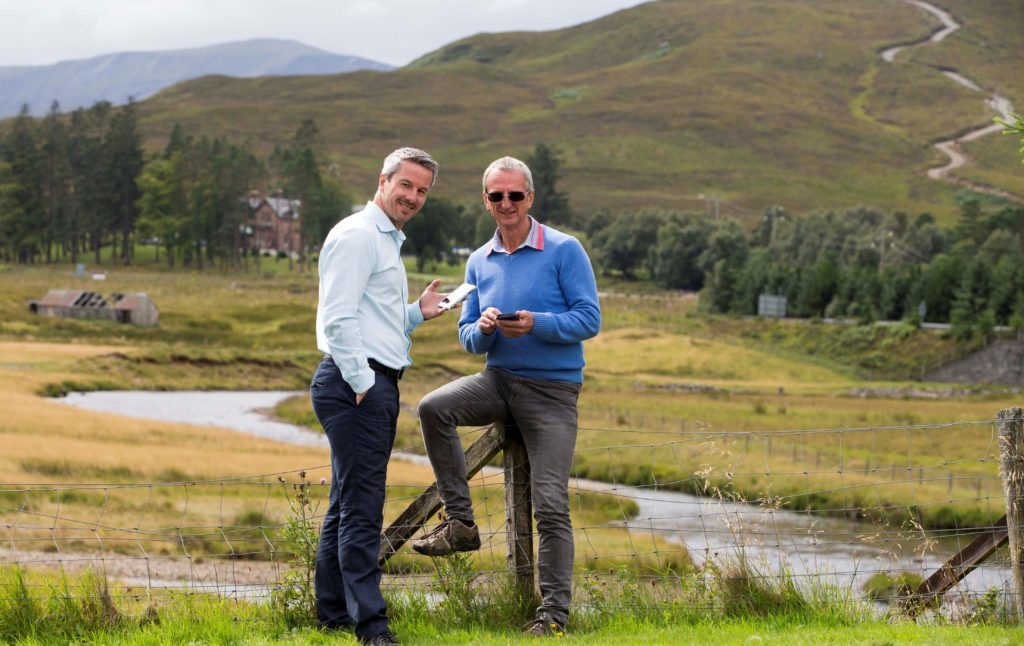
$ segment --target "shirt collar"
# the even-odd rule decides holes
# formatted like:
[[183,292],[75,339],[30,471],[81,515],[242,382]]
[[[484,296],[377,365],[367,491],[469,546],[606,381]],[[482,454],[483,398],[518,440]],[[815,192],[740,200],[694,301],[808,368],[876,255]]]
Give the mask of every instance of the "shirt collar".
[[495,233],[491,240],[488,255],[494,252],[509,253],[513,253],[525,247],[530,247],[539,251],[543,251],[544,247],[544,243],[543,228],[533,217],[528,215],[530,223],[530,229],[524,241],[515,250],[507,251],[504,246],[501,238],[500,231],[496,229]]
[[406,239],[404,232],[396,228],[394,224],[382,209],[372,201],[368,201],[365,210],[371,222],[376,225],[377,229],[383,233],[392,233],[397,234],[398,238],[403,241]]

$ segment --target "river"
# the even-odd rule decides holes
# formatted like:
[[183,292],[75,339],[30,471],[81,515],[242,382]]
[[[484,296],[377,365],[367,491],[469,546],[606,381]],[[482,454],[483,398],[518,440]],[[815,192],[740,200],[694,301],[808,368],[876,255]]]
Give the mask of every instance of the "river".
[[[570,485],[576,489],[609,493],[634,499],[640,512],[624,524],[635,530],[653,532],[670,542],[685,545],[696,563],[735,556],[741,548],[752,561],[773,572],[783,565],[800,580],[811,576],[858,590],[865,579],[877,571],[913,571],[926,577],[970,540],[894,531],[865,522],[830,518],[804,513],[765,510],[759,507],[663,490],[618,485],[575,478]],[[56,401],[81,408],[139,418],[229,429],[276,441],[307,446],[328,446],[324,435],[270,418],[266,413],[284,399],[297,393],[281,391],[237,391],[133,392],[109,392],[73,393]],[[1006,562],[980,568],[966,578],[960,590],[972,594],[1007,585],[1010,574]],[[426,457],[399,450],[394,458],[423,464]]]

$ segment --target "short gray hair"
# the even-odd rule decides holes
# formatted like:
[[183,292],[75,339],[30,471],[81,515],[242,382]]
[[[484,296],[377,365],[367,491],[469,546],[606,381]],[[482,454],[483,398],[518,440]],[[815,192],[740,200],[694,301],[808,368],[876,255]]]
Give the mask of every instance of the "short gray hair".
[[483,191],[487,192],[487,183],[488,177],[492,172],[497,170],[508,171],[517,171],[522,173],[525,179],[527,192],[534,193],[534,187],[532,174],[528,166],[523,162],[515,158],[509,156],[505,156],[491,163],[484,172],[482,180]]
[[397,172],[402,162],[406,161],[410,161],[432,171],[431,188],[436,180],[439,168],[439,164],[427,153],[419,149],[408,147],[403,147],[394,151],[387,156],[384,161],[381,173],[389,179]]

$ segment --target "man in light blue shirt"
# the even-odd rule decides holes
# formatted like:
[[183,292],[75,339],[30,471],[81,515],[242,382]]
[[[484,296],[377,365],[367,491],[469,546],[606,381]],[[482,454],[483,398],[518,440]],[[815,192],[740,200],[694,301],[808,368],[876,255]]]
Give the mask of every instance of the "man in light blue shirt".
[[408,304],[408,283],[399,250],[406,236],[400,229],[421,209],[434,182],[439,165],[427,153],[413,148],[400,148],[385,158],[375,197],[363,210],[340,221],[327,235],[317,262],[320,280],[316,327],[318,348],[325,354],[311,382],[311,404],[330,442],[332,474],[329,504],[321,531],[315,578],[318,620],[326,628],[353,629],[361,642],[372,644],[398,643],[388,627],[385,602],[381,594],[378,555],[386,490],[387,465],[394,442],[399,406],[398,381],[411,362],[409,334],[422,322],[446,312],[437,306],[446,294],[436,292],[440,280],[434,280],[415,303]]

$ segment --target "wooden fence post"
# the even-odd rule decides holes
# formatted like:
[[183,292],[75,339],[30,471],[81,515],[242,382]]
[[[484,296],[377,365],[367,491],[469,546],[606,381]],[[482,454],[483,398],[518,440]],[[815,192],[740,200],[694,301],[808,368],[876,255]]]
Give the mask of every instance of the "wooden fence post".
[[504,426],[505,443],[503,449],[506,519],[506,532],[508,548],[508,565],[515,577],[520,594],[526,599],[532,597],[534,590],[532,504],[530,482],[530,466],[525,445],[519,430],[510,419]]
[[1000,472],[1006,504],[1006,516],[1013,583],[1013,597],[1011,605],[1019,617],[1024,617],[1024,409],[1017,407],[999,410],[997,417],[999,430]]
[[[442,504],[435,482],[416,498],[382,534],[379,555],[379,562],[382,566],[441,508]],[[494,425],[466,450],[467,477],[471,478],[477,473],[501,450],[504,443],[504,430],[498,425]]]

